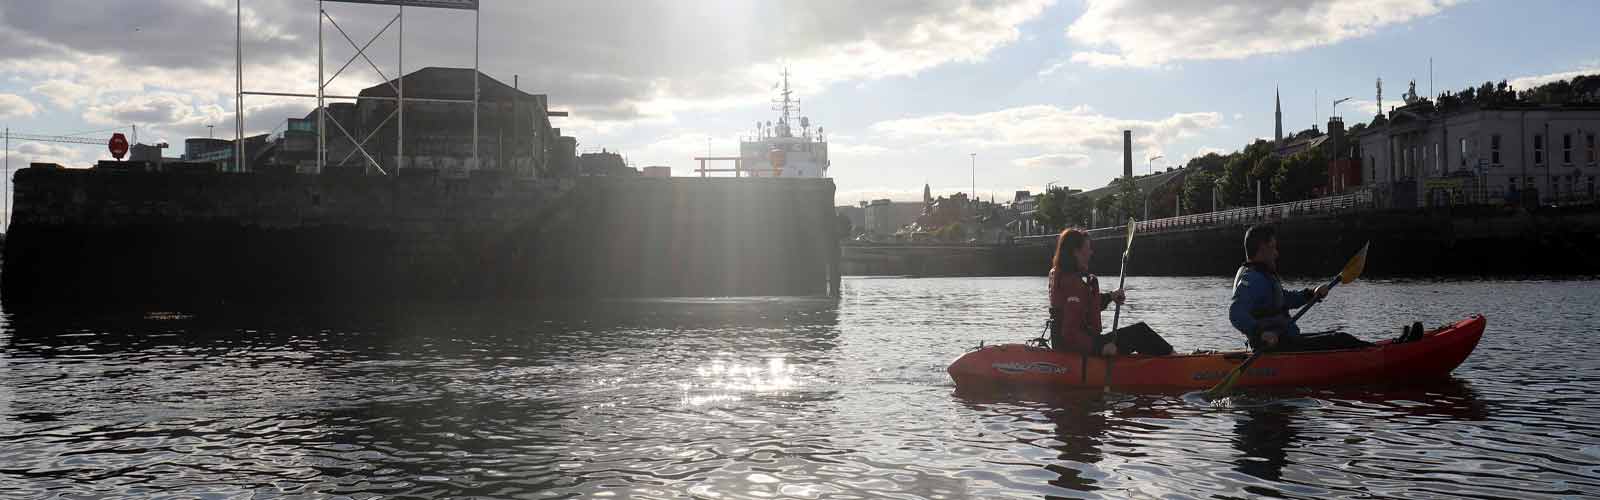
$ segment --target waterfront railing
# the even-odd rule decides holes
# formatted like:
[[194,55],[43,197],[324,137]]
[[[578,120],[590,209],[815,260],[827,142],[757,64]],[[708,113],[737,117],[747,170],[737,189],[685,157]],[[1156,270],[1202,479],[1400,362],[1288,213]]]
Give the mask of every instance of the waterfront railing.
[[[1275,222],[1300,217],[1327,215],[1373,209],[1375,205],[1372,190],[1362,189],[1347,194],[1306,200],[1225,210],[1135,222],[1137,233],[1167,232],[1233,225],[1247,225],[1262,222]],[[1120,234],[1126,231],[1125,224],[1089,230],[1092,237]],[[1055,234],[1017,237],[1018,242],[1055,239]]]

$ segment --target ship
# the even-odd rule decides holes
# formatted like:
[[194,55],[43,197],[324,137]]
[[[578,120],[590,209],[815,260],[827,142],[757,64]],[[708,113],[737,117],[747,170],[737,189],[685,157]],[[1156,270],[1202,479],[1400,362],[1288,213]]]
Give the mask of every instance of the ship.
[[794,95],[789,83],[789,71],[783,70],[781,82],[774,88],[781,88],[778,96],[772,102],[774,111],[779,111],[777,121],[758,121],[752,135],[741,138],[737,170],[740,174],[755,177],[809,178],[826,178],[829,166],[828,147],[824,129],[819,126],[813,132],[812,123],[808,117],[799,115],[800,102]]

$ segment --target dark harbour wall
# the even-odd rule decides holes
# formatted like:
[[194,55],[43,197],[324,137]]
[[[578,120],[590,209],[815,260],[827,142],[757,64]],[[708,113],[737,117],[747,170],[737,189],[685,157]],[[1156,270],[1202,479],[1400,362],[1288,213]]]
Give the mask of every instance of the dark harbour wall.
[[558,182],[527,182],[480,174],[466,179],[442,179],[430,171],[404,171],[396,177],[322,175],[117,172],[29,168],[15,174],[15,207],[0,277],[5,302],[362,302],[410,299],[486,299],[661,296],[818,295],[829,294],[839,262],[832,208],[834,185],[830,179],[579,178]]
[[[1282,273],[1295,276],[1333,276],[1366,240],[1372,242],[1363,276],[1489,276],[1600,275],[1600,211],[1592,207],[1532,211],[1484,209],[1424,212],[1418,211],[1368,212],[1278,221]],[[970,247],[844,246],[844,273],[850,275],[968,276],[1046,275],[1053,249],[1053,239],[1009,246]],[[1129,274],[1172,276],[1232,275],[1243,260],[1242,241],[1246,225],[1138,234],[1129,265]],[[1092,268],[1097,274],[1116,275],[1125,238],[1111,230],[1097,235]]]

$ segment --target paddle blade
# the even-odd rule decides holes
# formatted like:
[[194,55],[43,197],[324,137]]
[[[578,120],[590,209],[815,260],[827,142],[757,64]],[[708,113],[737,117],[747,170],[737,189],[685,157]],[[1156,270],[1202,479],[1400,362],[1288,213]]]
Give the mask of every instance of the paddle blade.
[[1365,243],[1359,252],[1349,260],[1339,275],[1339,282],[1347,284],[1355,280],[1363,271],[1366,259],[1367,251],[1371,241]]
[[1253,362],[1260,357],[1262,351],[1257,351],[1224,377],[1224,378],[1211,388],[1205,391],[1204,395],[1209,399],[1214,399],[1229,393],[1240,377]]

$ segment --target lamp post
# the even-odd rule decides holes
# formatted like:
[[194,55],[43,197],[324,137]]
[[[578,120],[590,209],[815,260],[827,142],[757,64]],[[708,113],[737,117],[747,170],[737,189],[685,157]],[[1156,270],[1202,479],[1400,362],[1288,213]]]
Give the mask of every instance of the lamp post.
[[[1149,197],[1151,193],[1147,192],[1143,193],[1144,215],[1142,220],[1149,220]],[[1152,157],[1147,158],[1147,176],[1153,172],[1151,165],[1154,159],[1163,159],[1165,155],[1157,155]]]
[[208,124],[207,123],[206,127],[208,130],[208,139],[214,139],[213,128],[214,130],[214,125]]
[[1220,184],[1223,179],[1218,179],[1213,182],[1212,191],[1213,191],[1212,195],[1212,212],[1218,211],[1218,203],[1220,195]]
[[1339,104],[1350,100],[1350,97],[1334,100],[1332,105],[1332,109],[1330,113],[1330,117],[1333,117],[1337,116],[1336,109]]
[[976,199],[975,178],[975,160],[976,152],[972,153],[968,153],[971,159],[972,185],[971,197],[974,201]]

